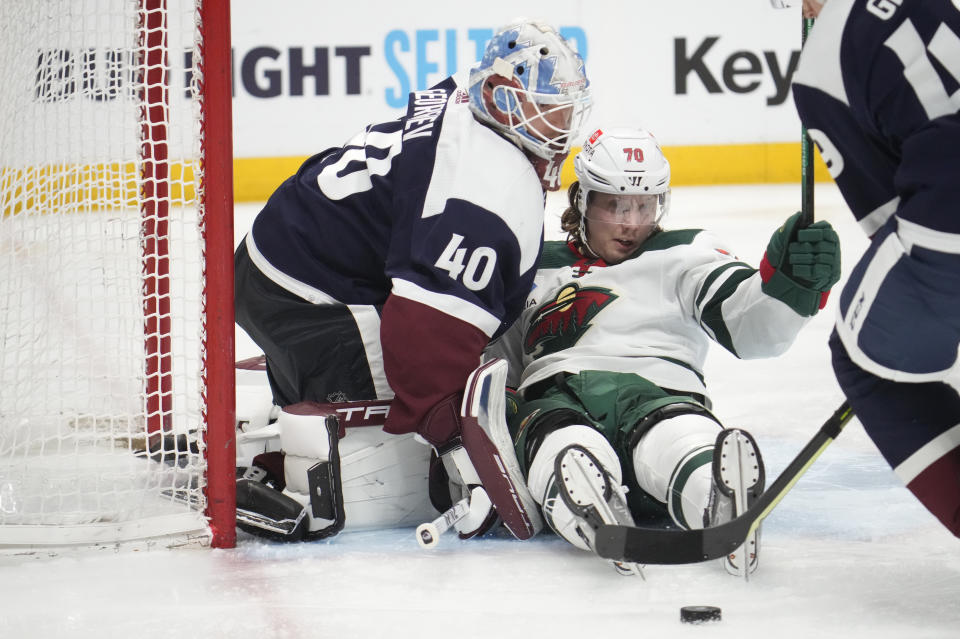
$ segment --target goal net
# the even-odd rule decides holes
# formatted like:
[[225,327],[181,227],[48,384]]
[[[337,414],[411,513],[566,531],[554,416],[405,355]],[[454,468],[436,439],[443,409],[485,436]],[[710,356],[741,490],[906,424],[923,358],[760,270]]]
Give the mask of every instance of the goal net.
[[234,544],[232,248],[232,217],[229,61],[229,3],[224,0],[3,0],[0,4],[0,328],[0,550],[145,541],[199,541],[228,547]]

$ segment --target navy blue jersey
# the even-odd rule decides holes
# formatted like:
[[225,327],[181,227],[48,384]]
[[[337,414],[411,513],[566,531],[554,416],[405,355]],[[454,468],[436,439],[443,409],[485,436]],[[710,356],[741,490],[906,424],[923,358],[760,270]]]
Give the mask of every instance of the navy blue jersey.
[[396,120],[368,126],[342,147],[329,149],[312,157],[273,194],[256,220],[246,242],[253,262],[272,280],[309,302],[382,305],[391,294],[418,302],[475,326],[490,338],[515,319],[530,289],[542,240],[543,196],[537,174],[520,149],[475,120],[468,107],[467,93],[450,77],[433,88],[411,94],[406,113]]
[[956,0],[832,0],[825,4],[804,47],[793,89],[799,113],[860,225],[872,239],[871,246],[853,270],[841,294],[837,331],[853,362],[881,378],[919,383],[949,379],[960,364],[957,356],[960,333],[960,75],[960,9]]
[[832,0],[826,3],[806,43],[792,87],[797,108],[845,198],[865,232],[872,236],[893,214],[931,230],[960,233],[960,216],[956,213],[960,192],[960,10],[954,0]]
[[960,535],[960,493],[956,484],[960,466],[960,356],[960,105],[960,0],[831,0],[825,4],[804,47],[793,88],[799,113],[860,225],[871,238],[870,246],[851,272],[840,297],[836,331],[831,340],[836,378],[868,434],[908,487],[955,535]]
[[[406,113],[396,120],[368,126],[342,147],[329,149],[311,158],[271,196],[244,242],[251,260],[266,277],[311,304],[345,304],[355,316],[361,308],[366,318],[379,313],[378,334],[362,333],[366,360],[382,360],[383,371],[394,397],[384,430],[391,433],[418,432],[437,446],[454,436],[457,428],[438,407],[455,405],[469,373],[480,364],[480,355],[488,340],[502,332],[519,314],[532,285],[543,236],[543,192],[535,168],[519,148],[473,118],[466,90],[452,77],[432,88],[411,94]],[[331,353],[315,365],[339,367],[335,355],[340,345],[335,338],[331,344],[312,344],[313,352]],[[310,380],[293,379],[294,385],[304,389]]]

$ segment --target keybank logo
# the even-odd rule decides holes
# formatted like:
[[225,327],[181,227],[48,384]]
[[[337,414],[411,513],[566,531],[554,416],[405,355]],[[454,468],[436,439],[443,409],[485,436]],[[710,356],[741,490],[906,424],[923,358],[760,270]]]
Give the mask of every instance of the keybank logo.
[[727,53],[722,53],[722,45],[715,48],[721,36],[710,36],[698,42],[682,37],[674,39],[675,72],[674,76],[675,94],[686,95],[692,85],[698,84],[711,94],[721,94],[725,93],[746,94],[757,92],[764,84],[763,80],[768,77],[773,83],[773,92],[766,95],[766,104],[770,106],[780,105],[787,99],[790,89],[790,83],[799,61],[801,51],[795,50],[790,52],[786,60],[781,59],[774,50],[757,51],[737,50]]

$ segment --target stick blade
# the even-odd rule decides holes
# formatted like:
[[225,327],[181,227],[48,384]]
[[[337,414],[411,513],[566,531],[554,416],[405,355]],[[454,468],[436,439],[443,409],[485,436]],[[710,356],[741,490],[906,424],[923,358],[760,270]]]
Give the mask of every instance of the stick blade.
[[697,563],[723,557],[734,551],[742,544],[750,525],[748,516],[713,528],[687,530],[604,525],[600,526],[596,538],[596,553],[604,558],[638,563],[667,565]]
[[602,558],[646,564],[676,564],[695,563],[723,557],[742,545],[754,527],[758,525],[780,501],[824,450],[840,433],[854,414],[845,400],[769,488],[741,515],[721,525],[704,529],[689,530],[602,525],[597,531],[595,550]]
[[644,564],[684,564],[701,562],[711,558],[703,554],[703,530],[677,530],[642,528],[610,525],[602,525],[597,532],[596,541],[596,551],[601,557]]

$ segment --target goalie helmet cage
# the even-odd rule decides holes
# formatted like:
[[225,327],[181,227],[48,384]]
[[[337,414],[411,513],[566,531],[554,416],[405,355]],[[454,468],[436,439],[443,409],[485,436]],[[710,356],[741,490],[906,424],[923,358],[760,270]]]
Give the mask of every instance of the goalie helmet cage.
[[231,548],[235,542],[234,374],[232,168],[229,1],[218,0],[2,0],[0,8],[0,224],[0,550],[20,552],[66,546],[173,545],[196,542]]

